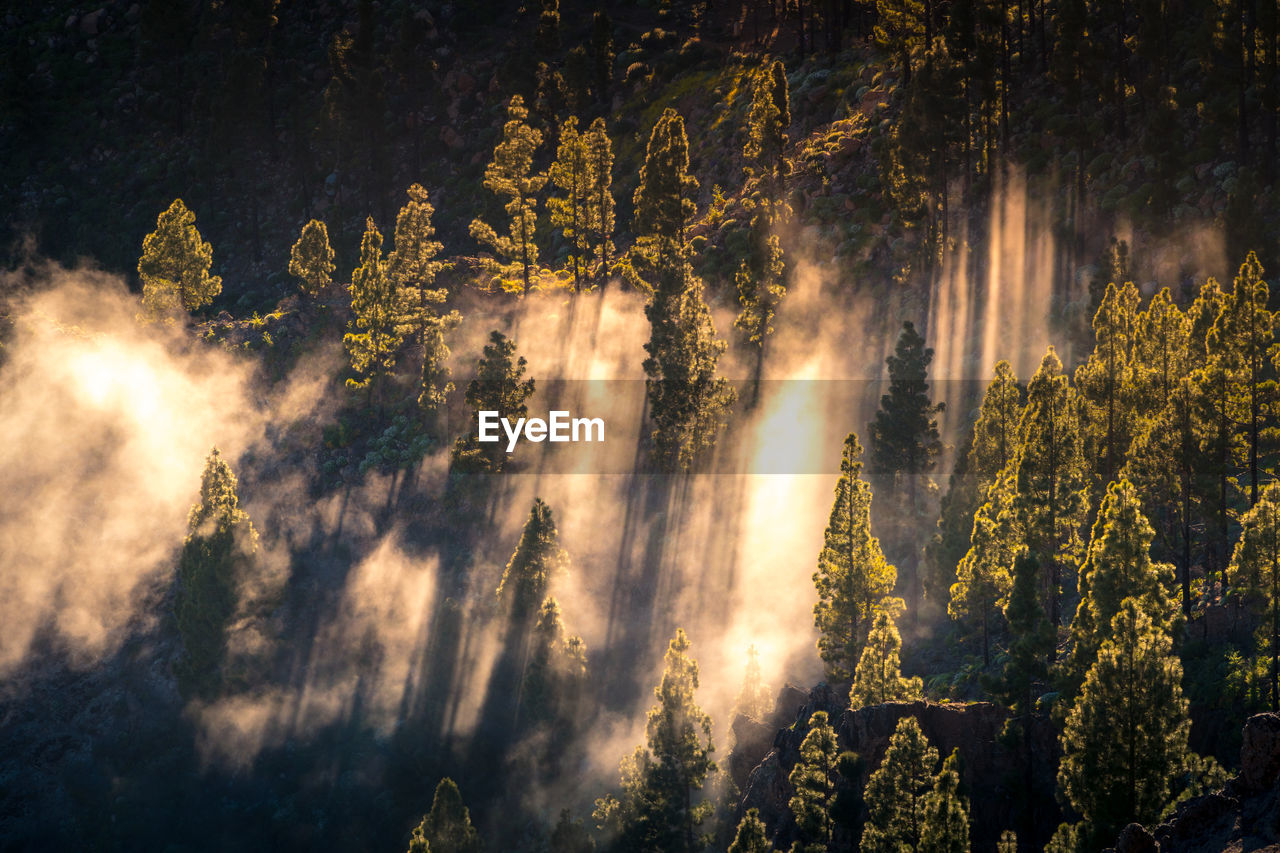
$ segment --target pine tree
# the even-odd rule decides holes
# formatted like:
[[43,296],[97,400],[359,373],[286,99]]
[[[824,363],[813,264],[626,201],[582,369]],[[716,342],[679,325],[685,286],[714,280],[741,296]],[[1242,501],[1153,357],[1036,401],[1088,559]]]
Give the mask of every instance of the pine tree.
[[808,721],[809,729],[801,745],[799,758],[788,778],[794,793],[788,804],[795,819],[798,832],[804,843],[795,853],[825,853],[831,843],[833,824],[830,815],[830,808],[838,780],[837,765],[838,750],[835,731],[829,723],[827,712],[815,711]]
[[587,182],[589,195],[586,214],[586,229],[598,263],[596,282],[602,285],[608,279],[613,247],[612,239],[615,226],[615,204],[611,189],[614,158],[611,141],[604,118],[595,118],[585,136],[588,176]]
[[541,763],[547,767],[554,767],[563,751],[561,747],[573,730],[572,711],[586,683],[587,667],[585,645],[580,636],[569,636],[563,623],[558,602],[552,596],[543,600],[531,638],[531,646],[522,684],[518,716],[522,723],[528,725],[551,724],[551,739],[547,746],[548,754]]
[[1024,550],[1014,559],[1012,571],[1012,585],[1004,611],[1011,639],[1002,677],[995,691],[1016,715],[1028,722],[1035,709],[1035,686],[1048,678],[1047,656],[1054,643],[1054,633],[1045,616],[1040,593],[1040,569],[1034,557]]
[[518,269],[524,293],[529,291],[539,252],[533,238],[536,226],[536,196],[547,180],[546,176],[534,172],[533,158],[542,141],[542,133],[528,125],[528,112],[520,95],[511,98],[501,140],[495,148],[493,158],[486,169],[484,185],[487,190],[508,199],[505,209],[510,218],[509,235],[498,235],[493,228],[479,219],[472,220],[470,231],[473,239],[491,246],[510,266],[499,271],[499,280],[505,283],[514,270]]
[[1241,518],[1241,534],[1233,553],[1230,570],[1237,583],[1263,612],[1265,619],[1260,633],[1265,637],[1270,663],[1270,679],[1271,711],[1280,710],[1280,484],[1272,481],[1263,491],[1258,502]]
[[1087,362],[1075,371],[1075,385],[1081,398],[1086,457],[1097,461],[1094,484],[1099,491],[1113,481],[1131,441],[1136,407],[1136,369],[1133,359],[1138,334],[1140,294],[1131,282],[1120,286],[1109,284],[1093,321],[1095,347]]
[[1011,830],[1004,830],[1001,834],[997,846],[997,853],[1018,853],[1017,840],[1017,834]]
[[1078,685],[1093,662],[1122,601],[1135,599],[1156,628],[1174,637],[1176,608],[1170,599],[1168,590],[1173,584],[1173,568],[1167,564],[1152,562],[1149,549],[1155,533],[1143,514],[1136,490],[1126,479],[1110,486],[1098,514],[1087,555],[1079,573],[1080,602],[1071,626],[1073,647],[1065,665]]
[[1015,504],[1020,528],[1037,560],[1046,571],[1046,595],[1050,623],[1055,631],[1061,623],[1062,565],[1076,565],[1081,546],[1079,533],[1087,511],[1086,474],[1078,415],[1078,401],[1075,391],[1070,387],[1054,348],[1050,346],[1040,366],[1028,386],[1027,403],[1019,428],[1019,453],[1016,461],[1017,493]]
[[1140,600],[1125,599],[1111,624],[1111,631],[1088,673],[1081,694],[1068,715],[1061,741],[1063,752],[1057,782],[1074,808],[1085,818],[1098,839],[1112,839],[1130,821],[1149,825],[1157,820],[1170,800],[1170,782],[1187,768],[1189,720],[1181,688],[1182,668],[1166,633],[1150,621]]
[[605,11],[599,10],[594,13],[592,28],[591,53],[593,62],[597,100],[601,104],[608,103],[611,93],[614,63],[615,59],[612,22]]
[[866,853],[899,853],[903,850],[920,850],[925,826],[925,802],[933,787],[934,769],[938,762],[938,753],[928,742],[914,717],[908,716],[900,719],[890,741],[881,764],[868,780],[865,794],[868,818],[863,831],[860,849]]
[[777,201],[780,180],[784,170],[783,157],[787,143],[787,132],[790,122],[788,85],[781,60],[775,60],[766,71],[758,75],[754,83],[752,104],[747,118],[747,139],[743,152],[748,173],[762,182],[770,204]]
[[814,609],[815,624],[821,634],[817,644],[831,681],[852,678],[862,653],[875,611],[882,599],[891,592],[896,578],[896,569],[886,561],[878,541],[870,532],[871,489],[861,477],[862,450],[855,433],[850,433],[845,439],[841,463],[841,475],[835,487],[835,498],[824,537],[824,546],[818,558],[818,569],[812,577],[819,597]]
[[1224,373],[1232,387],[1230,393],[1231,419],[1244,425],[1239,440],[1246,452],[1250,507],[1257,502],[1259,494],[1259,457],[1264,436],[1262,426],[1267,411],[1276,396],[1272,368],[1280,349],[1276,343],[1277,313],[1268,310],[1269,288],[1256,254],[1251,251],[1234,279],[1233,291],[1208,336],[1207,343],[1210,359]]
[[639,235],[637,253],[650,263],[657,276],[645,312],[652,328],[644,368],[648,377],[647,389],[655,460],[663,471],[687,471],[713,445],[734,400],[734,391],[725,379],[716,376],[717,361],[727,345],[718,339],[703,294],[703,282],[692,272],[686,229],[695,207],[691,195],[698,183],[688,172],[688,143],[681,116],[668,108],[652,130],[635,195],[635,223]]
[[[1008,362],[1001,360],[994,365],[993,377],[985,391],[976,422],[951,477],[947,493],[942,500],[937,533],[924,551],[931,570],[925,580],[926,598],[949,601],[948,610],[955,599],[953,588],[959,579],[959,565],[971,548],[975,516],[988,498],[989,489],[1017,452],[1018,426],[1024,408],[1021,389]],[[981,603],[981,596],[970,598],[967,589],[962,596],[968,602]],[[1011,496],[1013,489],[1011,485],[1007,492]]]
[[711,802],[694,802],[708,775],[715,771],[710,717],[699,708],[693,697],[698,685],[698,666],[688,655],[690,643],[683,629],[678,629],[666,653],[664,674],[655,694],[659,701],[649,712],[647,724],[647,747],[641,746],[622,764],[622,798],[609,795],[597,801],[595,816],[605,826],[618,832],[618,849],[625,851],[663,850],[673,853],[693,853],[702,846],[696,832],[711,810]]
[[1203,467],[1198,435],[1199,429],[1194,387],[1189,377],[1183,377],[1173,388],[1162,408],[1135,440],[1121,476],[1133,482],[1143,503],[1143,511],[1152,523],[1165,552],[1176,560],[1182,593],[1182,608],[1185,619],[1191,616],[1190,570],[1192,563],[1193,529],[1199,510],[1201,491],[1197,486],[1198,473]]
[[988,487],[985,501],[974,514],[969,549],[957,567],[957,582],[952,586],[948,613],[953,619],[976,618],[982,626],[983,666],[990,666],[990,650],[991,622],[993,611],[1004,603],[1012,582],[1010,570],[1018,545],[1018,535],[1014,510],[1015,485],[1011,472],[1007,471]]
[[876,613],[874,622],[856,669],[850,694],[850,707],[854,709],[891,702],[912,700],[922,697],[923,685],[920,677],[903,677],[900,668],[901,639],[894,620],[896,611],[900,611],[900,600],[890,599]]
[[183,647],[183,655],[176,669],[179,687],[185,697],[213,695],[221,685],[221,668],[226,655],[226,632],[237,606],[237,588],[257,551],[258,535],[248,516],[239,506],[236,477],[215,447],[207,459],[201,478],[200,499],[189,511],[188,533],[179,558],[173,608],[175,619]]
[[447,289],[433,286],[437,276],[447,265],[436,259],[442,247],[434,238],[435,231],[432,221],[434,211],[425,189],[415,183],[407,190],[409,200],[398,213],[394,237],[394,250],[388,258],[388,275],[401,294],[403,309],[402,321],[414,334],[422,354],[418,388],[418,404],[423,411],[429,414],[439,411],[454,388],[447,363],[450,352],[444,335],[461,323],[461,317],[455,310],[442,315],[436,307],[447,299]]
[[885,525],[894,532],[888,539],[900,565],[906,570],[905,589],[909,612],[915,614],[921,595],[918,558],[913,545],[917,526],[927,511],[921,500],[934,489],[930,475],[943,448],[936,418],[945,405],[930,402],[927,378],[933,354],[910,322],[905,322],[894,351],[886,360],[890,383],[889,393],[881,397],[881,403],[871,427],[870,466],[872,475],[884,484],[887,497]]
[[155,320],[179,310],[192,312],[210,303],[221,292],[221,277],[208,275],[212,260],[212,247],[201,236],[195,225],[195,216],[180,199],[175,199],[167,209],[158,216],[155,230],[145,237],[137,269],[142,281],[142,301],[148,319]]
[[767,686],[763,683],[758,652],[754,644],[749,647],[745,674],[742,686],[734,702],[734,715],[741,714],[755,720],[764,720],[771,709],[771,695]]
[[548,203],[552,225],[561,229],[572,250],[570,259],[573,267],[575,291],[582,290],[584,260],[589,259],[591,248],[588,221],[588,208],[592,189],[588,149],[588,135],[579,133],[576,117],[570,116],[560,125],[557,157],[549,172],[551,182],[562,194],[549,198]]
[[300,290],[308,295],[315,296],[332,281],[335,254],[329,243],[327,228],[324,222],[312,218],[303,228],[299,238],[292,247],[289,268],[289,273],[300,280]]
[[567,555],[559,544],[558,535],[550,507],[539,498],[535,498],[518,544],[506,566],[497,591],[498,598],[511,609],[513,619],[522,620],[536,612],[541,605],[551,578],[567,565]]
[[959,752],[954,750],[944,761],[940,771],[934,779],[933,788],[927,796],[924,805],[923,828],[920,850],[924,853],[969,853],[969,799],[960,794]]
[[370,402],[377,400],[376,393],[383,379],[394,369],[398,351],[404,340],[404,332],[401,320],[403,309],[403,295],[395,282],[388,274],[388,265],[382,254],[383,239],[372,218],[368,218],[361,245],[360,264],[353,273],[350,287],[352,315],[344,341],[350,357],[352,368],[361,377],[346,380],[349,387],[370,389]]
[[568,809],[562,809],[557,822],[550,836],[550,853],[595,853],[596,845],[594,840],[581,820],[573,820]]
[[[481,853],[483,847],[476,831],[471,823],[469,811],[463,802],[459,789],[452,779],[445,777],[437,784],[431,809],[413,833],[414,841],[421,839],[425,846],[418,849],[428,850],[432,853]],[[411,842],[410,853],[416,852]]]
[[516,344],[494,329],[477,365],[477,376],[468,385],[464,401],[474,410],[469,432],[457,439],[452,452],[452,464],[456,470],[501,472],[507,460],[506,445],[502,440],[483,444],[479,442],[479,411],[497,411],[499,416],[513,422],[527,415],[526,399],[534,393],[535,383],[533,379],[523,379],[528,361],[522,356],[514,359]]
[[537,54],[548,61],[553,60],[561,49],[559,0],[541,0],[542,9],[539,16],[534,43]]
[[1191,320],[1173,301],[1172,295],[1167,287],[1161,289],[1151,300],[1147,308],[1139,314],[1133,362],[1137,389],[1137,407],[1145,421],[1157,416],[1180,383],[1191,372],[1190,347]]
[[919,0],[876,0],[876,23],[874,33],[876,44],[895,56],[905,84],[910,82],[915,54],[927,46],[925,38],[928,25],[924,4]]
[[758,808],[750,808],[745,813],[737,828],[734,840],[728,849],[728,853],[772,853],[774,847],[768,839],[766,825],[760,820]]

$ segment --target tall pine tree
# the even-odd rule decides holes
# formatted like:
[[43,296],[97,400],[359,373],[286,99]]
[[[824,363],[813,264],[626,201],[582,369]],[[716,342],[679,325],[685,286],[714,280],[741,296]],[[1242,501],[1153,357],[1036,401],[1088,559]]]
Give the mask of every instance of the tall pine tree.
[[[545,185],[547,177],[534,171],[534,156],[542,142],[542,133],[528,124],[528,113],[521,96],[515,95],[510,100],[501,140],[495,148],[493,158],[486,169],[484,183],[486,189],[507,199],[505,209],[510,219],[508,233],[501,236],[490,226],[477,218],[469,225],[473,239],[490,246],[507,262],[507,266],[499,268],[497,279],[504,289],[520,288],[522,292],[528,292],[537,268],[538,250],[535,240],[537,194]],[[519,281],[513,284],[512,275],[519,275]]]
[[350,287],[352,315],[344,341],[351,360],[351,365],[358,378],[347,379],[347,384],[354,388],[369,388],[369,401],[377,403],[382,382],[394,369],[399,349],[404,339],[404,330],[401,321],[403,309],[403,296],[396,282],[388,273],[388,265],[382,254],[383,239],[372,218],[368,218],[361,245],[360,264],[353,273]]
[[208,275],[212,260],[212,247],[201,236],[195,225],[195,216],[179,197],[158,216],[155,230],[145,237],[137,269],[142,282],[142,301],[148,319],[156,320],[179,310],[192,312],[210,303],[221,291],[221,277]]
[[850,693],[850,707],[854,709],[896,701],[908,701],[922,697],[923,685],[920,677],[902,677],[900,665],[901,639],[894,620],[895,611],[900,611],[901,602],[893,598],[892,605],[878,609],[866,644],[858,663]]
[[868,818],[863,831],[860,849],[866,853],[900,853],[904,850],[920,850],[925,827],[925,803],[933,787],[934,769],[938,762],[938,753],[929,743],[915,718],[909,715],[899,720],[880,765],[871,775],[867,783],[865,796]]

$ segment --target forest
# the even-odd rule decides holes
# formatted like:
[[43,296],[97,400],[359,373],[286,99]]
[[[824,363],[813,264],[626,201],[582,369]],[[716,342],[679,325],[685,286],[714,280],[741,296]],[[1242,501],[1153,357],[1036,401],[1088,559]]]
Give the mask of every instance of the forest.
[[36,0],[0,15],[0,850],[338,850],[425,853],[998,853],[1280,850],[1280,293],[1280,1],[1255,0]]

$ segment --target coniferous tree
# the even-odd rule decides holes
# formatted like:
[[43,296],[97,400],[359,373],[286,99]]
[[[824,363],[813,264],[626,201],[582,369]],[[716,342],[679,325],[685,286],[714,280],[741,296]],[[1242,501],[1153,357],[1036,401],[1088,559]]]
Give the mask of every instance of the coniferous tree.
[[995,691],[1010,708],[1029,725],[1030,716],[1035,710],[1035,686],[1046,680],[1049,673],[1046,657],[1054,642],[1054,633],[1045,616],[1040,593],[1040,569],[1033,555],[1023,551],[1014,559],[1012,571],[1012,584],[1004,612],[1011,639],[1001,680]]
[[1166,287],[1161,289],[1138,316],[1133,363],[1135,374],[1137,409],[1146,421],[1159,414],[1179,384],[1191,372],[1190,345],[1191,321],[1173,300],[1170,290]]
[[[976,514],[990,497],[989,489],[1017,451],[1018,427],[1023,409],[1022,391],[1008,362],[1001,359],[994,367],[993,377],[986,389],[972,433],[952,475],[947,493],[942,500],[937,532],[924,551],[931,570],[925,580],[925,597],[950,602],[955,600],[953,588],[959,578],[959,565],[971,548]],[[969,580],[966,584],[965,601],[982,601],[968,597]],[[989,520],[994,521],[997,515],[989,513]],[[1013,489],[1011,485],[1005,492],[1011,496]],[[1003,566],[1007,572],[1008,561]]]
[[718,360],[726,345],[715,337],[715,329],[703,295],[703,283],[692,271],[686,229],[695,206],[691,196],[698,182],[688,172],[688,143],[681,115],[668,107],[655,126],[650,137],[635,196],[635,223],[639,235],[637,252],[654,271],[656,278],[645,312],[652,328],[644,368],[648,377],[647,390],[656,462],[664,471],[688,471],[704,452],[712,447],[735,396],[732,387],[715,373]]
[[564,626],[558,603],[552,596],[543,601],[532,635],[532,640],[521,689],[518,717],[524,725],[549,724],[552,728],[545,758],[541,763],[549,769],[558,766],[564,743],[572,734],[575,705],[585,686],[587,673],[586,648],[580,636],[569,636]]
[[498,598],[511,609],[513,619],[522,620],[533,615],[542,604],[551,578],[566,566],[568,557],[559,544],[558,534],[550,507],[539,498],[535,498],[518,544],[506,566],[497,591]]
[[591,50],[594,72],[597,101],[602,104],[608,103],[611,93],[614,62],[615,58],[612,21],[604,10],[598,10],[593,15]]
[[578,133],[577,117],[571,116],[560,125],[557,158],[549,170],[550,182],[562,193],[547,200],[552,225],[561,229],[572,250],[570,259],[573,267],[575,291],[582,290],[584,261],[590,258],[591,248],[588,220],[588,209],[592,190],[588,146],[588,134]]
[[734,714],[741,714],[755,720],[764,720],[771,709],[771,695],[767,686],[763,683],[758,652],[754,644],[749,647],[746,669],[742,686],[734,702]]
[[1150,548],[1154,532],[1144,515],[1135,488],[1126,479],[1110,486],[1098,514],[1087,556],[1079,571],[1080,601],[1071,628],[1073,646],[1065,666],[1077,685],[1092,665],[1123,600],[1135,599],[1154,626],[1174,637],[1176,609],[1168,594],[1173,582],[1173,568],[1167,564],[1152,562]]
[[439,782],[435,791],[431,809],[414,832],[414,839],[422,839],[426,846],[420,849],[428,850],[432,853],[480,853],[483,848],[478,835],[471,823],[469,812],[463,801],[457,785],[450,778],[446,777]]
[[986,500],[974,514],[969,549],[957,568],[957,581],[952,587],[948,612],[953,619],[976,618],[982,627],[983,667],[990,666],[990,641],[993,611],[1002,606],[1012,583],[1010,570],[1018,545],[1014,507],[1015,487],[1012,472],[1006,471],[987,488]]
[[861,656],[875,611],[884,597],[891,592],[896,578],[896,568],[887,562],[878,541],[870,532],[871,489],[861,477],[862,450],[855,433],[850,433],[845,439],[841,463],[841,475],[836,485],[833,505],[813,580],[818,594],[818,601],[814,608],[815,624],[820,632],[818,647],[830,678],[836,680],[852,678]]
[[1112,623],[1110,633],[1088,673],[1080,696],[1068,715],[1061,739],[1063,754],[1058,773],[1059,785],[1074,808],[1086,819],[1088,831],[1097,842],[1113,838],[1129,822],[1151,824],[1159,818],[1169,801],[1171,781],[1187,768],[1189,720],[1181,688],[1182,668],[1166,633],[1150,621],[1141,602],[1131,597],[1123,602]]
[[1207,341],[1211,363],[1225,375],[1225,381],[1231,385],[1228,404],[1231,408],[1230,420],[1243,424],[1239,441],[1247,455],[1246,467],[1250,507],[1257,502],[1259,493],[1260,450],[1263,440],[1263,418],[1276,395],[1272,367],[1278,351],[1276,339],[1277,313],[1268,309],[1269,289],[1256,253],[1250,252],[1234,280],[1233,291],[1209,334]]
[[526,399],[534,393],[535,383],[533,379],[523,379],[528,361],[522,356],[513,359],[516,349],[515,342],[508,339],[501,332],[494,330],[477,366],[477,376],[468,384],[465,399],[473,414],[469,432],[456,440],[452,453],[452,463],[457,470],[501,472],[507,460],[506,443],[502,440],[486,443],[479,442],[479,411],[497,411],[500,417],[513,422],[527,415]]
[[595,853],[596,845],[594,840],[581,820],[573,820],[568,809],[562,809],[557,822],[550,836],[550,853]]
[[901,639],[894,620],[895,613],[902,608],[898,599],[890,599],[877,611],[874,622],[856,669],[850,694],[850,707],[855,710],[863,707],[895,701],[910,701],[923,695],[923,681],[918,677],[902,677],[900,665]]
[[447,362],[450,352],[444,336],[462,322],[457,310],[442,315],[437,308],[447,297],[446,288],[433,286],[437,276],[447,265],[436,259],[442,247],[434,238],[435,230],[431,220],[434,212],[425,189],[415,183],[408,190],[409,200],[398,213],[394,237],[394,250],[388,258],[388,275],[400,292],[404,310],[402,320],[415,336],[422,355],[418,386],[418,403],[423,412],[434,413],[443,407],[454,388]]
[[960,760],[958,751],[954,750],[943,762],[942,768],[934,779],[933,788],[924,801],[923,828],[920,850],[924,853],[969,853],[969,805],[968,798],[960,794]]
[[829,723],[827,712],[815,711],[808,720],[809,730],[801,745],[799,759],[787,778],[794,792],[789,802],[789,807],[795,819],[798,833],[803,841],[792,848],[793,853],[825,853],[831,842],[833,826],[830,810],[838,779],[837,766],[838,751],[835,731]]
[[588,194],[586,217],[586,229],[598,263],[597,283],[602,285],[608,279],[613,247],[612,239],[615,226],[615,204],[611,189],[614,157],[610,139],[604,118],[595,118],[585,135],[588,176]]
[[768,839],[766,826],[760,818],[758,809],[750,808],[745,813],[737,828],[734,840],[728,849],[728,853],[772,853],[774,847]]
[[910,82],[915,54],[928,46],[925,38],[928,27],[928,19],[925,13],[926,5],[919,0],[876,0],[876,23],[874,33],[876,44],[893,55],[897,62],[905,84]]
[[748,173],[762,183],[770,205],[778,200],[779,183],[784,171],[783,157],[788,139],[787,132],[790,122],[788,85],[781,60],[775,60],[767,70],[758,75],[754,83],[752,103],[747,119],[747,138],[743,152]]
[[237,586],[257,551],[258,535],[248,516],[239,506],[236,476],[215,447],[207,459],[201,478],[200,499],[189,511],[188,533],[179,558],[174,603],[174,614],[184,653],[176,669],[179,687],[185,697],[212,695],[221,685],[221,670],[226,654],[226,632],[237,606]]
[[1077,564],[1081,545],[1079,529],[1084,522],[1087,508],[1086,473],[1080,430],[1077,395],[1068,382],[1054,348],[1050,347],[1028,387],[1027,404],[1019,428],[1019,451],[1016,462],[1017,482],[1016,510],[1021,533],[1045,572],[1045,594],[1050,623],[1056,631],[1061,622],[1062,566]]
[[609,795],[597,801],[595,815],[602,825],[618,832],[618,849],[626,851],[660,850],[675,853],[691,853],[702,848],[696,831],[711,811],[711,802],[694,802],[707,777],[717,767],[712,759],[711,720],[695,703],[694,694],[698,686],[698,666],[688,655],[690,643],[683,629],[678,629],[667,650],[663,678],[654,692],[659,701],[649,712],[647,724],[647,746],[639,746],[633,755],[622,762],[622,797]]
[[155,320],[179,310],[192,312],[210,303],[221,292],[221,277],[208,275],[212,260],[212,247],[201,236],[195,225],[195,216],[179,198],[157,217],[156,229],[145,237],[137,269],[142,282],[142,301],[148,319]]
[[344,341],[350,357],[352,368],[361,377],[346,380],[349,386],[355,388],[369,388],[371,402],[377,399],[376,393],[384,377],[390,374],[395,365],[398,351],[405,337],[401,320],[403,309],[403,295],[394,279],[388,273],[388,265],[382,254],[383,239],[372,218],[368,218],[361,245],[360,264],[353,273],[350,287],[352,316]]
[[535,37],[535,48],[539,56],[548,61],[552,61],[557,55],[561,49],[559,0],[541,0],[542,9],[539,16]]
[[1113,481],[1131,441],[1136,405],[1136,383],[1133,357],[1138,336],[1140,293],[1131,282],[1123,285],[1109,284],[1093,321],[1093,328],[1096,344],[1086,363],[1075,370],[1075,384],[1082,402],[1084,440],[1086,458],[1096,460],[1094,487],[1100,491]]
[[1160,410],[1136,438],[1121,476],[1133,483],[1143,504],[1143,511],[1152,524],[1165,553],[1176,561],[1181,592],[1183,617],[1191,617],[1191,595],[1190,574],[1192,562],[1193,528],[1197,513],[1200,490],[1196,488],[1196,476],[1202,465],[1197,433],[1198,425],[1193,386],[1185,375],[1173,387]]
[[1259,633],[1264,639],[1270,661],[1269,674],[1272,712],[1280,710],[1280,484],[1273,482],[1263,490],[1259,500],[1241,519],[1241,534],[1236,544],[1230,568],[1232,576],[1264,617]]
[[1017,834],[1011,830],[1003,830],[997,844],[997,853],[1018,853],[1017,840]]
[[299,238],[292,247],[289,268],[289,273],[300,280],[300,290],[309,295],[314,296],[331,283],[335,254],[329,243],[327,228],[324,222],[312,219],[303,228]]
[[932,492],[933,485],[930,475],[943,448],[936,418],[945,405],[932,403],[929,397],[928,372],[933,353],[911,323],[905,322],[894,351],[886,360],[890,382],[889,393],[881,397],[881,405],[871,426],[871,474],[886,485],[887,502],[885,522],[893,518],[891,543],[894,551],[900,551],[898,562],[906,569],[905,588],[909,614],[916,613],[921,591],[917,555],[913,548],[914,532],[925,511],[921,499]]
[[509,267],[499,270],[499,279],[505,288],[512,272],[518,269],[523,293],[530,289],[538,257],[538,249],[534,240],[537,216],[536,209],[536,194],[544,187],[547,177],[534,171],[533,158],[542,141],[542,133],[528,124],[528,113],[521,96],[515,95],[510,99],[502,137],[495,149],[493,158],[486,169],[484,185],[491,192],[507,198],[505,209],[510,218],[509,234],[499,236],[491,226],[478,219],[473,220],[469,229],[473,238],[492,247],[507,263]]
[[866,853],[899,853],[903,850],[920,850],[925,826],[925,802],[933,787],[934,769],[938,762],[938,753],[929,743],[914,717],[908,716],[900,719],[890,741],[881,764],[868,780],[865,794],[868,818],[863,831],[860,849]]

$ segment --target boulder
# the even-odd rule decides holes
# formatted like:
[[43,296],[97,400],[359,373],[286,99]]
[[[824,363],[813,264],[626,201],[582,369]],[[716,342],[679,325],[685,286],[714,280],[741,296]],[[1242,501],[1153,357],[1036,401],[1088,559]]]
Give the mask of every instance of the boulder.
[[1122,830],[1115,848],[1116,853],[1159,853],[1159,846],[1153,836],[1146,831],[1144,827],[1136,823],[1131,823]]

